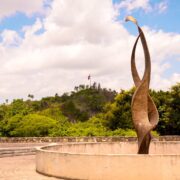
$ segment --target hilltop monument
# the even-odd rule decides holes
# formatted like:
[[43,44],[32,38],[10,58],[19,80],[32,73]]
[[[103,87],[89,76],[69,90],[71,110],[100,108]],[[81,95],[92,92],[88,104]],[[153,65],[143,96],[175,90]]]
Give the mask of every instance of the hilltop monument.
[[[144,34],[142,30],[139,26],[137,21],[134,17],[130,16],[126,16],[126,21],[130,21],[134,23],[137,26],[139,34],[134,44],[131,56],[131,69],[132,75],[136,89],[132,98],[131,107],[133,123],[137,134],[138,140],[138,154],[148,154],[149,152],[149,147],[151,139],[151,130],[155,128],[158,122],[159,118],[158,112],[156,107],[152,99],[149,94],[149,89],[151,70],[151,63],[150,56],[146,40]],[[141,40],[142,45],[144,53],[145,61],[145,70],[142,79],[140,78],[136,67],[135,58],[136,47],[139,39]]]

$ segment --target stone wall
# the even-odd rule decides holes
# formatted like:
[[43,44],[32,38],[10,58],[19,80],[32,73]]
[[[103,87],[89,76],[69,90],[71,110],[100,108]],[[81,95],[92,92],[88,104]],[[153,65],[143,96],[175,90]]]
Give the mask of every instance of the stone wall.
[[[5,137],[0,137],[0,143],[41,143],[48,142],[46,143],[59,142],[115,142],[119,141],[126,142],[137,141],[137,138],[135,137],[131,137],[117,136],[115,137],[13,137],[9,138]],[[180,136],[161,136],[157,137],[155,137],[151,140],[154,141],[180,141]]]

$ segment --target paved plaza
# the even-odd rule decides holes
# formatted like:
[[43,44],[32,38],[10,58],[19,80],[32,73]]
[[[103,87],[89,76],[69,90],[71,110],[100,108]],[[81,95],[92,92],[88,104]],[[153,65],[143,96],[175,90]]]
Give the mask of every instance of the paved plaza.
[[35,171],[35,155],[28,155],[24,156],[17,156],[0,158],[0,180],[54,180],[58,178],[48,177],[44,176],[40,174]]
[[[0,160],[0,180],[57,180],[57,178],[50,177],[44,176],[36,172],[35,161],[35,155],[24,155],[22,156],[1,157]],[[0,143],[0,149],[8,148],[27,147],[34,147],[46,145],[48,143],[38,143],[40,144],[34,143]]]

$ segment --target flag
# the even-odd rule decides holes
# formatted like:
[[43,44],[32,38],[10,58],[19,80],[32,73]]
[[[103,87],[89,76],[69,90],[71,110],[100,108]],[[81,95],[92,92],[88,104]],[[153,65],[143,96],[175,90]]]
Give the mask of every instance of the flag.
[[91,76],[89,74],[88,79],[89,81],[91,77]]

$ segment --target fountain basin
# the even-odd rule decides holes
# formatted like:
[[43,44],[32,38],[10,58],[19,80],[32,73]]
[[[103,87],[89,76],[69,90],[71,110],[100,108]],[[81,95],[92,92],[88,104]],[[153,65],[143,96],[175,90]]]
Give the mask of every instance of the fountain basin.
[[137,142],[122,142],[88,143],[73,143],[61,144],[37,148],[36,159],[36,169],[39,173],[50,176],[57,177],[65,179],[82,180],[88,179],[89,180],[127,180],[135,179],[142,180],[147,179],[170,180],[176,180],[180,179],[180,142],[177,141],[173,142],[162,142],[158,141],[156,142],[152,142],[150,148],[150,154],[146,155],[136,155],[137,147]]

